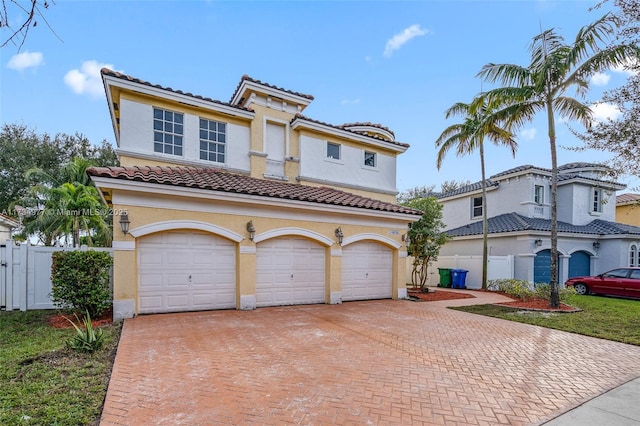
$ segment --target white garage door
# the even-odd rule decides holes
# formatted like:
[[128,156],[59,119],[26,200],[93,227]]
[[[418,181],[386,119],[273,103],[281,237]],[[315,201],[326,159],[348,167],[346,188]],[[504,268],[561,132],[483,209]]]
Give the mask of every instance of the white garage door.
[[138,268],[139,284],[138,291],[139,313],[151,313],[235,308],[235,248],[232,242],[211,234],[185,231],[170,231],[141,238],[138,244]]
[[258,307],[284,305],[325,303],[325,248],[308,239],[297,237],[282,237],[268,240],[257,244],[256,265],[256,303]]
[[377,299],[392,298],[392,252],[390,248],[375,242],[364,241],[351,244],[342,248],[342,301]]

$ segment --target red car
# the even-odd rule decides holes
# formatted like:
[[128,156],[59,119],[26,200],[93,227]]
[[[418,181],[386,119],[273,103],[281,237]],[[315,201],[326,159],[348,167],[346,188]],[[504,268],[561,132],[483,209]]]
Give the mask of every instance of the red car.
[[566,287],[573,286],[577,293],[582,295],[587,294],[599,294],[625,297],[640,298],[640,268],[630,267],[626,268],[620,268],[609,271],[596,276],[580,277],[572,277],[565,282]]

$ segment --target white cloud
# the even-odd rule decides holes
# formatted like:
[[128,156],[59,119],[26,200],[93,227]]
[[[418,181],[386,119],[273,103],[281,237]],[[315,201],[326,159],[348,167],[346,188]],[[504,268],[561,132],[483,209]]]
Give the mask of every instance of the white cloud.
[[21,71],[28,68],[35,68],[40,66],[44,64],[43,57],[42,53],[38,52],[30,52],[26,51],[15,55],[8,61],[7,68],[16,70]]
[[71,89],[75,93],[80,95],[85,94],[96,97],[101,96],[104,92],[100,70],[104,67],[114,69],[113,65],[100,63],[94,60],[82,62],[80,69],[71,69],[64,77],[64,81]]
[[370,55],[366,55],[368,56],[365,56],[364,61],[365,59],[365,62],[371,63],[373,59]]
[[591,83],[598,86],[602,86],[607,85],[611,77],[610,75],[603,73],[599,73],[599,72],[594,74],[591,78]]
[[593,111],[594,120],[597,122],[601,122],[608,119],[615,120],[621,116],[621,112],[615,105],[607,103],[601,102],[603,103],[597,103],[591,106],[591,110]]
[[390,57],[394,51],[399,49],[405,44],[412,39],[418,36],[422,36],[427,34],[430,32],[427,30],[422,28],[417,23],[406,28],[401,32],[395,35],[387,41],[384,52],[384,57]]
[[537,131],[535,128],[531,128],[529,129],[525,129],[520,132],[520,136],[525,139],[532,140],[535,138]]
[[360,99],[358,98],[354,99],[343,99],[341,102],[342,105],[354,105],[360,103]]

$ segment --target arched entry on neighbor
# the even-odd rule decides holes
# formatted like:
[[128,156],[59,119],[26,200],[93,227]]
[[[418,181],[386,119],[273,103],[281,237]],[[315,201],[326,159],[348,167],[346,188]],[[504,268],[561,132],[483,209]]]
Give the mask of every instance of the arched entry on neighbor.
[[[537,252],[534,261],[534,283],[550,283],[551,279],[551,253],[550,249],[545,249]],[[558,259],[557,263],[558,267],[558,279],[560,280],[561,275],[560,262],[560,253],[558,253]]]
[[342,271],[341,290],[342,300],[347,301],[380,299],[391,299],[393,294],[393,250],[400,248],[398,243],[384,236],[373,234],[359,234],[344,239],[342,251]]
[[138,313],[153,313],[221,309],[232,309],[236,307],[236,244],[244,238],[240,235],[217,225],[194,221],[167,221],[146,225],[129,231],[136,239],[138,282]]
[[573,253],[572,253],[569,259],[568,278],[580,276],[587,276],[591,275],[590,265],[591,261],[591,255],[584,251],[578,251]]
[[256,307],[288,305],[326,303],[326,283],[325,279],[326,263],[326,248],[333,244],[333,240],[313,231],[291,227],[271,230],[255,236],[256,250]]

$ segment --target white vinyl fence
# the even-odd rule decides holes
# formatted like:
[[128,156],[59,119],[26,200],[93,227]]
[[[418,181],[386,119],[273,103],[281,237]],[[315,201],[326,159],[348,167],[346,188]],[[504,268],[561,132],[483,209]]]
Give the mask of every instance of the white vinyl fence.
[[[52,253],[58,251],[71,251],[75,249],[68,247],[54,247],[34,246],[27,243],[17,245],[11,240],[7,240],[6,244],[0,245],[0,309],[13,310],[56,309],[49,296],[52,290],[51,275]],[[112,252],[112,248],[91,248],[91,250]],[[85,246],[79,250],[88,250]]]
[[[440,277],[438,268],[461,269],[468,270],[465,282],[467,289],[480,289],[482,278],[482,255],[476,256],[441,256],[429,266],[427,286],[437,286],[440,280]],[[487,280],[507,278],[507,279],[514,278],[514,258],[511,254],[507,256],[489,256],[488,259]],[[413,257],[407,257],[407,278],[410,282],[411,276]]]

